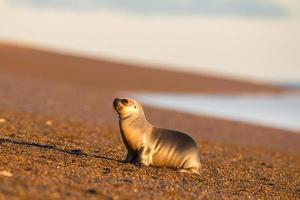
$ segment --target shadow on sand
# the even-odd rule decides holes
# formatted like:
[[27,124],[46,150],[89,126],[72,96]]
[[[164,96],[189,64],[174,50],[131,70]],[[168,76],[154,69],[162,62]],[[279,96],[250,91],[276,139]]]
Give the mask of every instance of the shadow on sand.
[[81,156],[97,158],[113,161],[121,163],[124,163],[124,161],[114,159],[99,155],[91,155],[81,151],[80,149],[74,149],[70,150],[60,149],[54,146],[46,144],[41,144],[33,142],[21,141],[14,140],[10,139],[2,139],[4,138],[0,139],[0,145],[3,143],[8,143],[18,145],[22,145],[28,147],[34,147],[42,149],[57,151],[58,152],[75,156]]

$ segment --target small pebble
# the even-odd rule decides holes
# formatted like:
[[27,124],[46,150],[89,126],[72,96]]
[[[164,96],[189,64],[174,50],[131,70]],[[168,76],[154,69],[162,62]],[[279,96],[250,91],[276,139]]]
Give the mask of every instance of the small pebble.
[[5,123],[6,121],[6,119],[2,118],[0,118],[0,123]]
[[107,174],[111,172],[111,169],[109,168],[103,168],[102,171],[103,174]]
[[0,171],[0,176],[4,176],[11,177],[12,175],[12,173],[8,171],[3,170],[5,171]]
[[93,189],[88,189],[87,192],[91,194],[97,194],[97,190]]
[[46,125],[51,126],[53,124],[51,120],[47,120],[46,123]]

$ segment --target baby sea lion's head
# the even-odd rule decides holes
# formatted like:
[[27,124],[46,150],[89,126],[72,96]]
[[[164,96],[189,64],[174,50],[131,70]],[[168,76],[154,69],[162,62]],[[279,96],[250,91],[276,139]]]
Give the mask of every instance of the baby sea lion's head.
[[136,101],[136,100],[128,98],[116,98],[113,102],[114,109],[115,109],[118,114],[120,118],[121,119],[130,118],[128,117],[134,116],[138,116],[142,114],[143,114],[143,110],[141,104]]

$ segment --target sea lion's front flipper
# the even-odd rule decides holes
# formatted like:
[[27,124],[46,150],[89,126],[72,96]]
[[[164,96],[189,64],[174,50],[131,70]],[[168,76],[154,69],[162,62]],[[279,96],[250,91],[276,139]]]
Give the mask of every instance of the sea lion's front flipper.
[[137,153],[137,158],[136,162],[139,164],[143,165],[148,166],[151,164],[151,149],[147,147],[144,146],[140,148]]
[[126,163],[131,163],[135,162],[137,156],[136,153],[129,151],[128,150],[126,157],[124,161]]

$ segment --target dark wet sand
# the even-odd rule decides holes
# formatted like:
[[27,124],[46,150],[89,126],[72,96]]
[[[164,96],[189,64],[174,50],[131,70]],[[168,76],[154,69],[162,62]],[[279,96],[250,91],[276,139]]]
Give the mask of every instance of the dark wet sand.
[[46,52],[33,49],[3,44],[0,48],[0,199],[61,199],[65,198],[76,199],[107,199],[150,198],[159,199],[163,197],[186,198],[207,198],[211,199],[228,198],[270,198],[293,199],[300,198],[300,134],[292,132],[201,116],[188,115],[171,111],[146,108],[146,113],[150,121],[159,126],[185,131],[194,137],[199,144],[204,169],[201,176],[179,173],[171,169],[161,169],[150,167],[140,167],[121,162],[125,155],[125,151],[118,134],[117,119],[112,110],[111,101],[121,91],[157,91],[217,93],[239,93],[259,92],[270,93],[285,92],[286,89],[260,84],[256,84],[213,77],[139,68],[132,66]]

